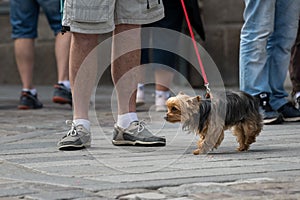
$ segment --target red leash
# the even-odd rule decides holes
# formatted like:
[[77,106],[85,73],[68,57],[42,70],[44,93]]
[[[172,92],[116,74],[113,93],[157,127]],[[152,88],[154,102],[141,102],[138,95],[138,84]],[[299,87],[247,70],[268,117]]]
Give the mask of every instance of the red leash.
[[206,97],[209,98],[210,98],[210,93],[209,84],[204,68],[199,51],[197,47],[197,43],[195,39],[194,32],[193,34],[192,26],[190,22],[186,8],[184,1],[185,0],[181,0],[181,3],[185,17],[192,40],[194,48],[197,58],[198,62],[202,75],[204,81],[204,85],[206,88]]

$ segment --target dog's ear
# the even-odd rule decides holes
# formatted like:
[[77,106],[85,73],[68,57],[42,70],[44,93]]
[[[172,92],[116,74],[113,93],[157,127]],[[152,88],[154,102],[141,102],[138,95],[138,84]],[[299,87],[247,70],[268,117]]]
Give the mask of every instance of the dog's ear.
[[200,102],[201,98],[200,96],[195,96],[197,97],[192,97],[187,100],[188,104],[195,104]]

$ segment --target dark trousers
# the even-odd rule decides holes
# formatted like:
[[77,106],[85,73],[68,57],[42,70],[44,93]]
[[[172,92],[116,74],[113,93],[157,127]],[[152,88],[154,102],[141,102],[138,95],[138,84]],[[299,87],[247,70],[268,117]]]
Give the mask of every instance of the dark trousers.
[[[164,0],[163,2],[165,10],[165,17],[158,21],[150,24],[142,25],[142,27],[152,27],[165,28],[180,32],[182,27],[183,19],[183,11],[181,7],[181,4],[179,0]],[[158,49],[142,49],[141,54],[141,64],[153,63],[157,63],[165,65],[174,68],[176,64],[176,55],[170,52],[164,50]],[[172,47],[177,50],[178,46],[178,38],[167,35],[163,32],[159,33],[153,33],[158,34],[161,41],[168,40],[172,40],[174,45]],[[142,45],[145,41],[145,43],[150,42],[149,35],[142,34]],[[159,41],[153,41],[154,45]]]
[[289,68],[290,77],[292,84],[293,89],[292,93],[292,97],[296,92],[300,92],[300,20],[299,23],[297,38],[295,43],[292,49],[291,56],[291,60]]

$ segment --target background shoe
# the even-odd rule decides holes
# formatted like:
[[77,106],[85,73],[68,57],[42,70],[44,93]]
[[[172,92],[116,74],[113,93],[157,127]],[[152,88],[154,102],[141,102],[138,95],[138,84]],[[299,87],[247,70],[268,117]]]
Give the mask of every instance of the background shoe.
[[296,109],[300,110],[300,96],[296,98],[293,98],[294,102],[293,102]]
[[269,103],[269,96],[267,93],[263,92],[258,95],[254,96],[259,100],[260,106],[260,112],[263,116],[263,123],[267,125],[268,124],[278,124],[282,123],[282,118],[281,114],[276,111],[273,110]]
[[164,137],[160,137],[153,135],[147,128],[146,130],[145,123],[142,121],[136,121],[131,123],[129,127],[125,129],[121,128],[116,125],[115,125],[113,133],[113,138],[112,143],[115,145],[132,145],[151,146],[165,146],[166,144],[166,140]]
[[137,108],[139,106],[141,106],[145,104],[145,100],[144,87],[143,85],[139,85],[137,88],[136,104]]
[[36,93],[36,95],[32,95],[29,91],[22,91],[21,93],[20,102],[18,106],[18,109],[24,109],[22,110],[31,109],[39,109],[43,107],[43,104],[38,100],[37,95]]
[[299,111],[300,110],[300,96],[296,98],[295,101],[295,109],[296,107]]
[[288,102],[279,109],[278,110],[282,115],[284,121],[289,122],[295,122],[300,121],[300,111],[293,106],[292,103]]
[[90,147],[91,145],[91,133],[87,130],[81,125],[74,126],[76,125],[70,120],[66,121],[67,126],[68,125],[71,125],[71,128],[65,136],[57,143],[59,150],[78,150],[84,148]]
[[165,96],[161,95],[156,95],[155,98],[155,108],[157,112],[165,112],[167,111],[166,102],[169,97],[166,98]]
[[52,100],[54,103],[65,104],[70,104],[72,107],[72,97],[71,90],[63,85],[64,84],[55,84],[54,87],[54,91]]
[[300,91],[297,92],[293,90],[290,95],[290,100],[292,104],[296,109],[300,110]]

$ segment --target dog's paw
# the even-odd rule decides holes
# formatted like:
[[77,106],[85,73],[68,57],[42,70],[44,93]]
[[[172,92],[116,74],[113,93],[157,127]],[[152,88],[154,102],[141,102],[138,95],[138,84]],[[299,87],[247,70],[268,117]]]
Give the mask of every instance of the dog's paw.
[[197,148],[199,149],[194,150],[193,153],[195,155],[197,155],[206,153],[208,152],[203,149]]
[[194,156],[195,155],[199,155],[201,150],[199,149],[197,149],[193,151]]
[[249,148],[249,146],[245,145],[241,146],[240,145],[237,149],[237,151],[241,151],[239,152],[243,151],[247,151]]

